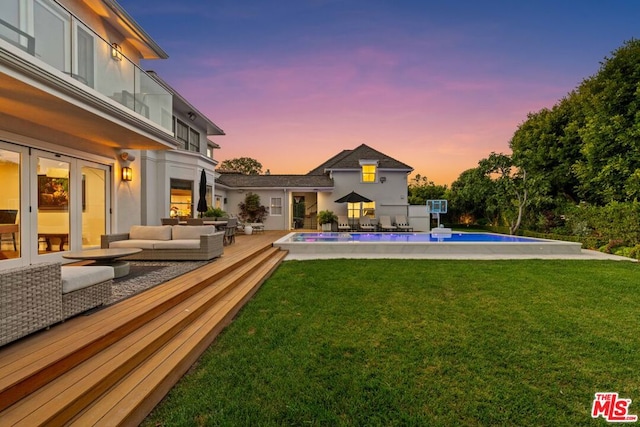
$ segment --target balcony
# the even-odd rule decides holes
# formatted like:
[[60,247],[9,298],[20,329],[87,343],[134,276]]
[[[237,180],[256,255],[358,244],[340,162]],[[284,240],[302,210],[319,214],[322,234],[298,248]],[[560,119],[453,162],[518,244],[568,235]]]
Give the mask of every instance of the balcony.
[[156,124],[167,132],[172,134],[172,95],[125,55],[119,45],[105,40],[70,12],[53,0],[27,0],[28,6],[21,10],[22,2],[2,6],[3,12],[0,21],[0,39],[16,47],[92,89]]

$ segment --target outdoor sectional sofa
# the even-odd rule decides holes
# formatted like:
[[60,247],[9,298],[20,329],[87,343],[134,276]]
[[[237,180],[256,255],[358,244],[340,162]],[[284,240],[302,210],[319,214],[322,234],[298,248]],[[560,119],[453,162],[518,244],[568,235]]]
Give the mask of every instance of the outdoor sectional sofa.
[[110,303],[112,292],[113,267],[104,266],[62,266],[60,262],[34,264],[0,271],[0,342],[0,346],[95,307]]
[[188,225],[166,225],[162,226],[131,226],[129,233],[110,234],[101,236],[101,248],[139,248],[143,250],[139,253],[121,258],[125,260],[208,260],[221,256],[223,252],[224,231],[216,232],[213,225],[192,226]]

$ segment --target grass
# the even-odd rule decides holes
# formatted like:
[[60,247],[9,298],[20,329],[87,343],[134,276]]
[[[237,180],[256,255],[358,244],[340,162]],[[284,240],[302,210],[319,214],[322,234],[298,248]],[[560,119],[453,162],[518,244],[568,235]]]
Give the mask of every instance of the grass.
[[590,412],[595,391],[614,391],[631,400],[630,413],[640,415],[640,384],[637,368],[640,364],[638,264],[606,261],[540,261],[324,260],[284,263],[194,367],[145,421],[146,426],[202,425],[255,426],[265,425],[382,426],[405,425],[605,425],[604,419],[591,419]]

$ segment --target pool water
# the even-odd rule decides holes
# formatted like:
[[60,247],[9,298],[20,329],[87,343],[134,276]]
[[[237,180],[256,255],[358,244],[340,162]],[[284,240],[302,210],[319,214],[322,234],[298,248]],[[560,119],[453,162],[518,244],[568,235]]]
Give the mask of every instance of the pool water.
[[308,232],[306,233],[295,233],[286,240],[292,242],[498,242],[529,243],[539,242],[539,239],[488,233],[455,232],[444,234],[418,233],[351,233],[325,232],[321,233]]

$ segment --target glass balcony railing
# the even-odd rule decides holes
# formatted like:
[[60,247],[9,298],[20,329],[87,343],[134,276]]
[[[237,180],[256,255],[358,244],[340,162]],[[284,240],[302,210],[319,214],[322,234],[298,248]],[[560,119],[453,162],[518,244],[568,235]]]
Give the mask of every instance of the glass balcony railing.
[[168,92],[138,66],[124,55],[120,47],[103,39],[62,6],[53,0],[2,0],[0,7],[0,39],[20,48],[80,82],[154,122],[172,133],[172,95]]

